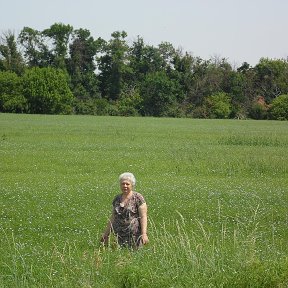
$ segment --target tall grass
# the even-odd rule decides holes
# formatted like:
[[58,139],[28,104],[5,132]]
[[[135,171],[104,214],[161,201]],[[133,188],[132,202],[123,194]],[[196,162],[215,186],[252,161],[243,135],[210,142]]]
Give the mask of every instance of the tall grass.
[[[139,118],[25,115],[0,114],[0,171],[1,175],[0,212],[1,225],[0,234],[0,287],[288,287],[288,232],[287,228],[288,180],[287,173],[288,161],[288,127],[286,122]],[[136,174],[137,180],[137,191],[143,193],[149,205],[149,245],[135,252],[115,247],[113,243],[105,248],[99,245],[99,239],[110,213],[112,199],[119,190],[117,178],[120,173],[128,170]]]

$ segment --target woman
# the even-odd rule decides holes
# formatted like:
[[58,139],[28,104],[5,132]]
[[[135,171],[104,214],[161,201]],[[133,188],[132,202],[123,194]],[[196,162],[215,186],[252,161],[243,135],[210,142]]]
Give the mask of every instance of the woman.
[[134,191],[136,180],[133,174],[128,172],[122,173],[119,178],[120,186],[122,193],[116,196],[112,202],[113,206],[112,214],[106,228],[101,240],[104,244],[108,243],[109,236],[112,231],[115,235],[120,246],[132,248],[137,248],[148,243],[149,241],[147,234],[147,206],[143,196],[141,194]]

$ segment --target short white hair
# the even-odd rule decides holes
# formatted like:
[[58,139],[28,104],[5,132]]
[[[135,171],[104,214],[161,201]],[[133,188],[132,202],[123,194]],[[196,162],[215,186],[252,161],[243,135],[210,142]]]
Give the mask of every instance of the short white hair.
[[124,180],[129,180],[127,181],[131,182],[132,186],[134,187],[136,184],[136,179],[134,175],[132,173],[128,172],[126,172],[122,173],[119,177],[119,181],[120,183]]

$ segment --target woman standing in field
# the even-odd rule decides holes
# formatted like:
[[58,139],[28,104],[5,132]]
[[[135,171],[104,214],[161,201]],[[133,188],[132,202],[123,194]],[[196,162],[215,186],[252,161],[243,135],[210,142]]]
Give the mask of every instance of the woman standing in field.
[[133,191],[135,187],[136,181],[135,177],[132,173],[126,172],[121,174],[119,178],[120,186],[122,193],[116,196],[112,202],[113,206],[112,214],[100,241],[107,245],[111,232],[113,232],[117,239],[119,245],[122,246],[132,248],[137,248],[148,243],[149,241],[147,234],[147,206],[144,197],[140,193]]

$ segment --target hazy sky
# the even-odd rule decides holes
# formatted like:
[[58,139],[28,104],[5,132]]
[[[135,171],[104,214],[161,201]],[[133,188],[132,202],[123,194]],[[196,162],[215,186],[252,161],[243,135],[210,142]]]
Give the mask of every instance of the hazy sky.
[[164,41],[172,43],[175,48],[182,47],[182,49],[202,58],[207,59],[214,57],[226,58],[232,64],[238,66],[245,61],[254,66],[261,57],[276,58],[288,58],[288,52],[288,0],[140,0],[100,0],[44,0],[0,0],[1,15],[0,20],[0,33],[11,30],[17,35],[26,26],[40,31],[49,27],[56,22],[72,25],[74,29],[83,28],[88,29],[94,38],[101,37],[109,41],[112,32],[125,30],[128,34],[127,39],[132,42],[138,35],[143,38],[145,43],[156,46]]

